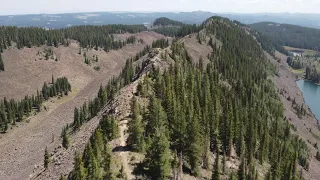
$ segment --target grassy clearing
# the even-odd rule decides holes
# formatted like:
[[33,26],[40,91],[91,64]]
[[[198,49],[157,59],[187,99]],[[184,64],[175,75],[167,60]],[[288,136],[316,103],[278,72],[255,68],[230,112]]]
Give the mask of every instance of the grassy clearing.
[[306,54],[311,54],[309,55],[314,54],[318,52],[313,50],[308,49],[296,48],[294,47],[284,46],[284,49],[288,51],[301,51]]
[[304,74],[305,73],[305,69],[304,68],[300,69],[294,69],[290,67],[290,71],[296,74]]
[[73,97],[74,97],[78,94],[79,90],[77,89],[72,89],[71,93],[70,91],[68,95],[69,96],[64,96],[60,98],[57,98],[56,103],[61,104],[69,101],[73,99]]

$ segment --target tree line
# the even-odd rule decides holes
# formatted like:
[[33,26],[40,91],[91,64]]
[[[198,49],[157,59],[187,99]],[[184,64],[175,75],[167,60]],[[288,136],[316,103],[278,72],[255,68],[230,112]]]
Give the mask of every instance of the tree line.
[[297,58],[293,57],[295,58],[289,56],[287,59],[287,64],[291,67],[295,69],[300,69],[305,68],[307,63],[301,60],[299,59],[301,58]]
[[250,26],[265,35],[271,38],[273,42],[282,46],[289,46],[293,47],[306,49],[310,49],[318,51],[320,50],[319,42],[320,40],[320,30],[318,29],[311,28],[294,25],[286,24],[281,24],[269,22],[261,22],[263,23],[259,23],[251,24]]
[[21,122],[25,118],[30,116],[34,112],[40,112],[42,108],[41,107],[42,103],[47,100],[51,97],[67,95],[70,90],[71,92],[71,86],[66,77],[58,78],[55,81],[52,76],[52,81],[50,85],[45,82],[42,88],[41,92],[37,91],[36,95],[28,96],[28,95],[24,98],[18,101],[14,99],[9,100],[5,97],[4,99],[0,101],[0,127],[2,132],[6,132],[10,124],[15,126],[16,122]]
[[157,18],[153,23],[154,26],[181,26],[185,25],[184,23],[177,21],[172,20],[165,17],[160,17],[162,18]]
[[303,55],[300,57],[288,57],[287,60],[288,65],[294,69],[305,69],[305,74],[304,78],[313,82],[314,83],[320,83],[320,78],[319,63],[320,59],[316,56],[307,56]]
[[169,40],[167,39],[161,38],[163,39],[159,39],[157,40],[152,42],[152,48],[159,48],[163,49],[169,46]]
[[[103,26],[77,26],[61,29],[56,29],[46,30],[41,28],[31,27],[25,28],[21,28],[9,26],[0,26],[0,52],[1,52],[11,46],[12,46],[12,41],[16,43],[17,48],[29,47],[36,46],[45,45],[58,47],[60,45],[68,46],[70,42],[70,39],[77,40],[83,48],[102,48],[106,51],[113,49],[117,49],[121,48],[124,44],[124,42],[115,40],[114,36],[111,34],[124,33],[134,33],[141,32],[147,29],[142,25],[105,25]],[[126,43],[132,43],[136,39],[133,37],[131,37],[126,40]]]
[[320,83],[320,72],[318,68],[313,66],[307,66],[306,69],[305,75],[305,79],[309,80],[315,83]]
[[198,26],[195,24],[191,25],[187,24],[186,25],[178,26],[165,26],[153,29],[153,31],[157,32],[158,33],[162,34],[166,36],[175,37],[183,37],[190,34],[198,32],[201,28],[202,27]]

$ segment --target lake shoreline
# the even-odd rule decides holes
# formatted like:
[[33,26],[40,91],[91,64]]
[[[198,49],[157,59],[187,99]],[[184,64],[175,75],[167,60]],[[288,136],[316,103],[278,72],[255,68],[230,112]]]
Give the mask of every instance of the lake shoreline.
[[[302,168],[304,179],[309,180],[318,179],[319,175],[320,165],[319,161],[315,157],[318,149],[314,147],[315,143],[319,142],[320,136],[319,125],[319,121],[315,117],[314,113],[310,111],[309,105],[305,103],[306,101],[302,92],[297,83],[298,77],[296,73],[292,72],[290,68],[287,63],[287,56],[276,51],[274,56],[269,55],[271,54],[266,53],[268,60],[273,63],[276,68],[277,72],[275,75],[270,78],[273,82],[278,93],[284,108],[284,116],[287,120],[294,128],[291,132],[298,135],[301,139],[305,141],[310,151],[310,166],[311,168],[307,171]],[[308,114],[299,118],[296,110],[292,105],[292,100],[295,99],[295,102],[300,105],[305,104],[304,106]],[[302,74],[300,70],[300,79],[302,79]]]
[[320,117],[319,119],[317,118],[315,113],[314,113],[310,107],[310,105],[306,103],[305,97],[303,92],[299,85],[298,86],[298,81],[304,81],[309,82],[317,86],[320,86],[320,83],[316,83],[310,80],[305,78],[304,73],[303,74],[301,73],[297,73],[292,70],[298,70],[293,68],[287,64],[291,73],[294,73],[292,74],[296,75],[295,82],[297,85],[303,97],[304,104],[306,104],[314,119],[315,118],[317,121],[319,127],[320,125]]
[[320,83],[316,83],[310,80],[303,78],[299,78],[299,77],[295,80],[296,82],[302,80],[307,81],[315,85],[320,86]]
[[318,89],[319,85],[320,84],[313,83],[312,81],[304,79],[297,79],[296,82],[299,88],[301,93],[302,93],[304,102],[304,105],[305,103],[308,107],[308,109],[316,120],[318,121],[318,126],[319,124],[319,116],[317,119],[317,115],[312,110],[310,106],[311,106],[311,104],[306,102],[306,97],[305,93],[301,87],[300,86],[298,82],[301,81],[308,82],[312,84],[312,85],[316,85]]

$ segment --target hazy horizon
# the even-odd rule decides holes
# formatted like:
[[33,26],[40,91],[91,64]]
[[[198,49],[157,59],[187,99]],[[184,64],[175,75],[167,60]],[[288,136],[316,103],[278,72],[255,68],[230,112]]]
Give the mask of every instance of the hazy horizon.
[[41,13],[30,13],[12,14],[1,14],[0,12],[0,16],[6,16],[33,15],[42,15],[61,14],[72,14],[91,13],[147,13],[178,13],[197,12],[203,12],[221,14],[239,14],[243,15],[258,14],[262,14],[260,15],[267,14],[301,14],[306,15],[311,14],[320,15],[320,11],[319,13],[312,13],[294,12],[247,12],[249,13],[241,12],[216,12],[199,10],[196,10],[192,11],[81,11],[67,12],[63,12]]
[[288,13],[319,14],[318,8],[320,5],[320,0],[197,0],[164,0],[160,1],[146,0],[138,0],[134,1],[126,0],[119,0],[115,2],[108,0],[91,0],[89,5],[85,0],[57,0],[52,3],[45,0],[31,0],[27,2],[22,0],[11,0],[3,4],[0,8],[0,15],[15,15],[38,14],[50,14],[73,13],[104,12],[141,12],[145,13],[150,12],[179,12],[204,11],[215,13],[253,14],[260,13],[258,14],[271,13]]

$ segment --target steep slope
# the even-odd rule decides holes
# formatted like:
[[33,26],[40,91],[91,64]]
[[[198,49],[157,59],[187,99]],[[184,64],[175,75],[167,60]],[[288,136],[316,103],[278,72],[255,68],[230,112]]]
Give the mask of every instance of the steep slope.
[[289,46],[299,48],[316,50],[319,51],[320,49],[319,40],[320,42],[320,30],[311,28],[294,25],[286,24],[282,24],[270,22],[263,22],[259,23],[251,24],[250,26],[254,29],[260,32],[269,37],[278,44],[282,45],[283,46]]
[[[59,77],[66,76],[72,83],[74,90],[78,91],[82,89],[91,81],[96,77],[100,76],[100,74],[113,69],[115,65],[114,61],[121,59],[125,60],[127,58],[142,50],[146,45],[151,44],[153,40],[162,38],[162,36],[153,32],[142,32],[142,33],[133,34],[138,39],[142,39],[144,43],[137,43],[133,45],[128,45],[124,49],[107,53],[102,50],[99,51],[82,49],[82,55],[79,54],[79,43],[72,41],[69,47],[59,46],[59,48],[49,47],[43,47],[25,48],[20,50],[15,48],[4,51],[2,56],[6,69],[4,72],[0,73],[0,98],[3,99],[4,97],[11,98],[22,98],[27,95],[33,95],[42,87],[43,83],[51,81],[52,74],[55,77]],[[44,55],[38,55],[40,51],[41,54],[48,48],[52,49],[54,56],[59,60],[55,61],[54,59],[45,60]],[[100,62],[94,62],[89,66],[83,62],[85,62],[84,52],[90,60],[93,55],[98,56]],[[122,36],[119,39],[123,40],[133,35],[132,34],[126,34],[122,35],[115,35],[115,37]],[[94,67],[100,67],[99,71],[94,70]]]
[[[77,54],[79,47],[73,42],[69,48],[61,47],[53,50],[60,58],[58,62],[52,61],[41,60],[28,59],[28,53],[33,49],[25,49],[21,50],[11,49],[4,52],[4,60],[9,66],[7,71],[1,73],[2,84],[0,88],[4,88],[0,95],[8,97],[12,92],[7,87],[11,85],[17,89],[13,91],[12,97],[18,98],[24,96],[26,92],[35,92],[44,81],[50,81],[52,74],[58,77],[61,75],[69,76],[71,83],[78,89],[73,89],[73,94],[68,98],[60,100],[56,99],[46,103],[47,111],[43,111],[29,119],[30,123],[22,123],[19,127],[15,127],[6,134],[1,134],[0,150],[1,152],[0,157],[2,161],[0,163],[0,176],[5,179],[25,179],[35,171],[41,170],[44,149],[47,145],[50,151],[61,143],[59,139],[62,127],[73,122],[73,109],[80,106],[86,101],[93,98],[101,85],[105,85],[114,76],[120,73],[126,59],[134,56],[144,48],[147,44],[151,44],[153,40],[164,37],[154,32],[144,32],[136,34],[138,37],[143,39],[145,44],[130,45],[120,50],[113,50],[107,53],[93,50],[89,51],[87,55],[97,53],[99,57],[98,63],[101,67],[100,71],[95,70],[84,63],[84,57]],[[84,128],[84,132],[77,134],[75,139],[81,140],[75,142],[75,147],[80,149],[84,146],[86,142],[82,140],[82,136],[90,137],[91,131],[95,129],[95,124],[98,120],[92,121],[92,125],[88,125],[90,129]],[[17,52],[16,58],[10,52]],[[15,76],[10,82],[11,75]],[[15,71],[15,64],[22,64],[16,67]],[[20,78],[26,81],[19,81]],[[25,75],[28,79],[23,79]],[[28,90],[23,88],[27,86]],[[54,142],[51,141],[54,136]],[[34,56],[32,52],[31,57]]]
[[[284,114],[285,116],[293,126],[294,128],[292,132],[299,135],[307,144],[311,152],[309,158],[309,163],[308,170],[303,169],[303,176],[307,179],[318,179],[320,170],[320,162],[315,158],[318,148],[314,146],[319,142],[320,138],[319,125],[318,120],[314,116],[308,107],[303,98],[303,96],[296,82],[296,75],[290,71],[290,69],[286,61],[287,57],[282,54],[277,52],[276,55],[277,60],[271,56],[267,55],[268,59],[277,66],[278,75],[271,78],[274,82],[280,95],[280,96],[285,108]],[[304,106],[307,112],[305,116],[299,117],[297,111],[294,107],[293,100],[298,104]]]

